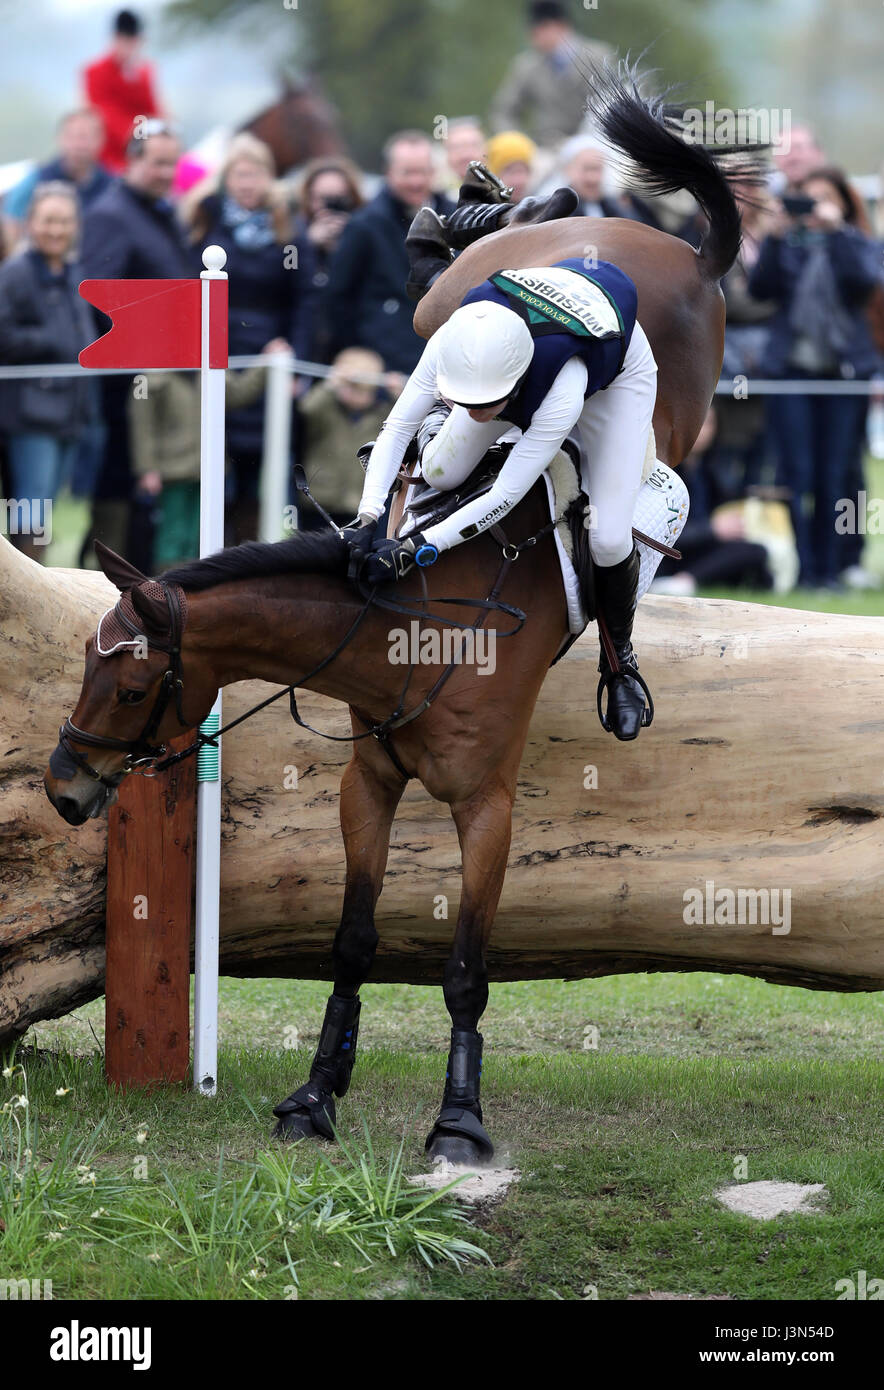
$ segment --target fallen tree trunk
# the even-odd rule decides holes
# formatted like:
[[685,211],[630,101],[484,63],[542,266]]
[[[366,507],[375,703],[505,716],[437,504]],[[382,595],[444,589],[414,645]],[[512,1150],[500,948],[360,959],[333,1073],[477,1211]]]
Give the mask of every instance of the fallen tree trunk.
[[[522,766],[509,870],[488,955],[492,979],[575,978],[651,969],[732,971],[817,988],[868,990],[884,988],[884,929],[881,906],[884,722],[878,714],[884,671],[881,620],[822,615],[712,600],[646,598],[640,606],[635,642],[659,710],[654,725],[632,745],[619,744],[600,730],[595,714],[596,648],[592,631],[551,671],[539,700]],[[60,819],[45,797],[41,779],[61,718],[74,707],[82,676],[83,642],[117,592],[99,573],[41,569],[0,539],[0,618],[5,648],[0,683],[0,1038],[68,1011],[103,991],[107,826],[102,819],[73,830]],[[325,742],[293,726],[281,701],[236,730],[224,743],[221,968],[228,975],[331,978],[331,941],[343,896],[344,860],[338,825],[337,788],[349,745]],[[372,980],[440,982],[457,910],[459,870],[457,839],[446,809],[412,783],[397,815],[378,921],[381,940]],[[338,734],[349,728],[344,707],[305,692],[302,707],[308,722]],[[269,691],[258,681],[227,689],[224,718],[233,718]]]

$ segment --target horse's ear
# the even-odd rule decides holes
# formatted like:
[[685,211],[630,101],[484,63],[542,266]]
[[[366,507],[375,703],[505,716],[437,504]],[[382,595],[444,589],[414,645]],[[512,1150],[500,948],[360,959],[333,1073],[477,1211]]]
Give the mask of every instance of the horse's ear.
[[151,629],[156,633],[166,633],[169,628],[169,611],[167,602],[150,597],[142,588],[136,586],[131,589],[130,598],[134,608],[144,622],[146,629]]
[[94,542],[94,547],[101,569],[108,579],[122,592],[146,581],[148,577],[96,538]]

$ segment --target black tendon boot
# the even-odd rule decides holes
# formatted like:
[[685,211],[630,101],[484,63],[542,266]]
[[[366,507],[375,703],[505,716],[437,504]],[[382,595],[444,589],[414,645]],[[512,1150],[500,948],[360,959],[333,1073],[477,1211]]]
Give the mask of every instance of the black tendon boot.
[[477,1031],[452,1028],[451,1041],[442,1106],[439,1116],[425,1143],[425,1150],[433,1161],[443,1158],[453,1164],[479,1164],[488,1162],[494,1154],[494,1147],[482,1124],[482,1111],[479,1099],[483,1038]]
[[[636,607],[640,560],[638,549],[634,545],[631,555],[619,564],[607,567],[595,566],[594,573],[598,611],[605,622],[613,651],[608,650],[603,638],[601,644],[599,670],[601,674],[597,695],[597,707],[603,727],[621,741],[630,741],[636,738],[641,728],[650,724],[653,718],[654,707],[647,685],[639,674],[631,638]],[[607,710],[603,713],[602,698],[605,688],[608,692]]]
[[411,223],[405,242],[410,268],[406,289],[409,298],[416,302],[420,300],[434,282],[451,264],[452,255],[443,221],[433,208],[426,206],[420,209]]
[[309,1081],[274,1108],[273,1113],[279,1119],[273,1137],[290,1140],[317,1135],[334,1140],[333,1126],[336,1116],[333,1094],[343,1098],[348,1089],[355,1058],[359,1016],[361,1005],[358,997],[346,998],[333,993],[329,998],[317,1049],[312,1063]]

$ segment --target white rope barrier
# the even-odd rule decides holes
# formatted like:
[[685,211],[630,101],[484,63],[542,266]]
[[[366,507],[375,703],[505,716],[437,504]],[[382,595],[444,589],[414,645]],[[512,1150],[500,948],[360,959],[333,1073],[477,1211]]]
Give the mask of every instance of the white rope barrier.
[[[735,379],[722,378],[715,389],[715,394],[732,396],[738,400],[754,395],[876,395],[884,393],[884,376],[870,379],[756,379],[741,376]],[[59,377],[122,375],[130,378],[138,374],[129,369],[112,368],[86,369],[75,363],[55,363],[53,364],[0,366],[0,380]],[[333,368],[328,365],[303,360],[281,353],[269,354],[230,356],[229,366],[235,369],[257,367],[282,369],[293,375],[327,378],[333,374]],[[385,385],[389,374],[365,374],[347,371],[347,379],[379,386]],[[150,371],[193,370],[197,369],[157,368]]]

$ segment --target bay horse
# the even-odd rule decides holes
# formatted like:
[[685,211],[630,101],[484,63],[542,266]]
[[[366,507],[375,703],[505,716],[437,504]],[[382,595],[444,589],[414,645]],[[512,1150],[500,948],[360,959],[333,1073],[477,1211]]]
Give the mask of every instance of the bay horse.
[[277,176],[281,177],[313,158],[335,156],[344,153],[344,143],[338,128],[336,112],[318,88],[315,78],[305,82],[294,82],[285,76],[280,98],[238,128],[252,134],[267,144],[273,155]]
[[[47,795],[63,817],[75,825],[100,812],[127,771],[156,764],[161,743],[201,724],[220,687],[253,678],[317,691],[349,705],[354,751],[341,781],[340,816],[347,864],[342,916],[333,944],[334,985],[309,1079],[276,1108],[278,1137],[334,1136],[335,1101],[348,1090],[358,1035],[359,989],[369,974],[379,937],[375,922],[394,815],[409,777],[450,808],[462,854],[462,887],[451,951],[441,982],[453,1029],[442,1107],[425,1146],[431,1157],[476,1165],[493,1154],[480,1103],[481,1036],[477,1028],[489,997],[485,953],[506,871],[517,777],[530,719],[544,677],[567,633],[566,609],[542,479],[505,520],[506,549],[489,531],[441,557],[431,572],[427,627],[485,622],[499,600],[527,616],[522,629],[497,643],[495,670],[450,666],[415,664],[405,693],[401,667],[390,662],[391,624],[401,624],[383,604],[422,606],[422,577],[414,572],[393,589],[363,593],[347,578],[348,546],[337,531],[304,533],[274,544],[248,543],[181,566],[151,580],[102,546],[101,567],[123,594],[113,613],[118,632],[142,630],[149,641],[145,660],[126,649],[102,657],[92,636],[86,644],[84,681],[72,720],[66,722],[44,778]],[[610,140],[643,167],[657,190],[689,188],[705,211],[710,228],[698,252],[671,236],[627,220],[578,219],[500,231],[468,249],[442,276],[416,310],[416,328],[427,337],[445,320],[469,288],[500,267],[539,266],[590,252],[620,265],[637,284],[639,316],[659,367],[655,425],[659,456],[673,467],[682,462],[698,433],[720,373],[725,309],[718,281],[737,256],[741,222],[726,176],[709,150],[677,138],[660,107],[609,76],[601,104],[602,125]]]

